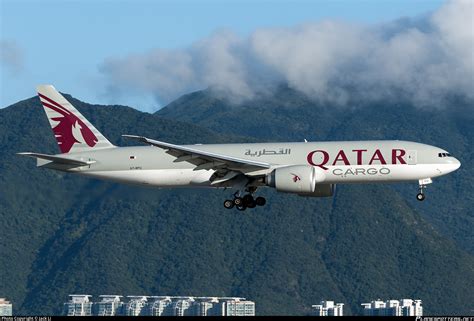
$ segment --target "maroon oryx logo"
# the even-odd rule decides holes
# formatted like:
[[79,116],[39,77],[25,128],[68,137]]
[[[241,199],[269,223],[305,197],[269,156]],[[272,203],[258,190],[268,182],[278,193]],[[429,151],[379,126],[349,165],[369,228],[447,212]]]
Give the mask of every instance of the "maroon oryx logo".
[[70,111],[55,101],[39,93],[43,106],[52,110],[61,115],[61,116],[50,118],[58,123],[53,129],[56,138],[59,146],[62,153],[68,153],[75,143],[84,143],[77,140],[73,133],[73,129],[79,131],[82,136],[85,143],[90,147],[95,146],[98,141],[97,137],[94,134],[81,119],[80,119]]
[[297,175],[293,173],[290,174],[293,175],[293,182],[295,182],[296,184],[296,182],[301,180],[301,178]]

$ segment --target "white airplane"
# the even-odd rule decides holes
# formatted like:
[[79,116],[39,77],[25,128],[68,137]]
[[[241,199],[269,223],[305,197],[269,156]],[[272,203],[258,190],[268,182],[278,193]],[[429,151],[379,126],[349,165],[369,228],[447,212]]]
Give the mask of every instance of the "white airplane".
[[264,205],[266,201],[263,197],[253,197],[259,187],[273,187],[278,191],[313,197],[333,196],[336,184],[361,183],[378,183],[418,181],[419,187],[417,199],[421,201],[425,199],[424,188],[435,178],[452,172],[460,167],[460,162],[445,150],[437,147],[414,142],[393,140],[381,141],[297,142],[239,144],[177,145],[133,135],[122,136],[145,143],[149,146],[117,147],[111,143],[51,85],[40,85],[36,89],[62,153],[54,155],[27,152],[18,154],[37,158],[37,166],[118,182],[169,188],[182,187],[198,187],[231,188],[236,191],[231,199],[225,200],[224,206],[229,209],[235,206],[239,211]]

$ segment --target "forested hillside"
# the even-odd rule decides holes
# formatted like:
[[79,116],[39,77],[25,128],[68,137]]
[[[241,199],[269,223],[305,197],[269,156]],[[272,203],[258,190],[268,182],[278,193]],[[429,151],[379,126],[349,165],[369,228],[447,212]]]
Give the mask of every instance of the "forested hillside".
[[404,187],[385,185],[340,186],[332,199],[303,198],[265,190],[268,205],[245,212],[224,210],[221,201],[231,193],[221,190],[161,190],[108,183],[36,168],[33,160],[16,156],[15,152],[26,151],[55,153],[57,148],[47,120],[37,98],[32,98],[0,110],[0,218],[3,222],[0,247],[0,294],[12,300],[16,314],[59,314],[69,293],[143,295],[243,296],[256,301],[257,314],[307,314],[312,305],[324,298],[346,303],[345,314],[359,313],[360,303],[371,299],[409,297],[423,300],[425,314],[471,314],[474,300],[474,260],[472,244],[472,178],[465,174],[472,161],[472,124],[467,117],[404,108],[336,110],[321,106],[307,108],[310,103],[305,97],[290,91],[283,91],[273,99],[263,99],[240,106],[232,106],[205,91],[186,96],[154,115],[140,112],[127,107],[88,105],[72,98],[71,102],[112,142],[122,146],[121,134],[138,134],[174,143],[232,142],[261,140],[346,139],[410,139],[445,147],[464,163],[458,172],[434,182],[423,205],[413,201],[417,186]]

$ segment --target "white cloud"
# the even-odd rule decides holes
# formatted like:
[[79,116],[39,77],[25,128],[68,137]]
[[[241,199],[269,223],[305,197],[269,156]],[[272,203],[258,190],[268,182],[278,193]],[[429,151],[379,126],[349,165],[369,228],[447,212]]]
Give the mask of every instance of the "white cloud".
[[226,96],[237,100],[251,98],[257,93],[283,83],[303,92],[314,99],[342,105],[355,100],[406,99],[420,106],[442,105],[444,99],[454,94],[474,99],[474,3],[469,0],[448,1],[433,14],[413,19],[405,19],[377,25],[363,25],[330,20],[304,24],[291,28],[268,28],[255,30],[249,37],[243,38],[227,30],[218,32],[183,49],[169,50],[158,49],[143,53],[105,60],[100,69],[107,78],[112,92],[120,91],[153,94],[162,104],[190,91],[211,87]]
[[0,62],[9,72],[13,73],[17,73],[22,71],[24,67],[23,51],[16,42],[9,40],[0,40]]

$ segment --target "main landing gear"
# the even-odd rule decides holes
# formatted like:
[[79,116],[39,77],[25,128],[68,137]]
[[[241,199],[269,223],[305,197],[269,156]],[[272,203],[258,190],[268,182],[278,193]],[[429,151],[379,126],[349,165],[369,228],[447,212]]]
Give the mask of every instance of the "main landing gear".
[[234,207],[235,206],[238,210],[243,211],[247,209],[248,208],[254,208],[257,206],[264,206],[266,202],[266,200],[264,197],[260,197],[254,198],[252,194],[250,193],[247,194],[242,197],[240,196],[240,192],[236,192],[233,199],[231,200],[225,200],[224,203],[224,207],[228,209],[230,209]]

